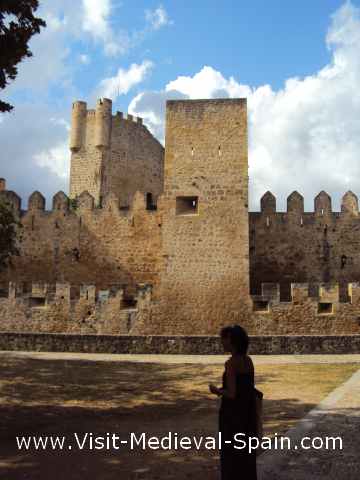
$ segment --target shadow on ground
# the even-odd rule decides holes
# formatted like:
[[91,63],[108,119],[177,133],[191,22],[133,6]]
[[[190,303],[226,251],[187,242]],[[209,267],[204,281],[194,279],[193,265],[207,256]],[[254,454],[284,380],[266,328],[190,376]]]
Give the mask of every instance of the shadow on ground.
[[[89,449],[90,443],[86,442],[84,450],[76,449],[75,431],[81,441],[88,432],[87,439],[114,433],[123,439],[129,439],[130,433],[160,436],[176,431],[179,435],[216,436],[218,402],[208,394],[208,382],[219,383],[223,367],[216,365],[129,363],[101,362],[74,360],[45,360],[10,356],[3,360],[0,370],[0,440],[1,444],[0,461],[0,476],[6,480],[35,479],[39,480],[114,479],[128,480],[135,479],[217,479],[218,452],[202,449],[198,451],[129,450],[127,446],[120,446],[119,450],[103,450]],[[276,369],[263,367],[257,374],[257,385],[267,392],[264,403],[265,419],[265,434],[283,433],[308,411],[318,403],[319,399],[314,397],[312,401],[306,401],[297,394],[292,398],[285,394],[281,399],[281,388],[286,392],[286,380],[278,381],[287,368],[300,369],[293,365]],[[66,448],[62,451],[19,451],[16,442],[17,435],[57,435],[66,437]],[[293,371],[287,372],[294,383],[307,379]],[[337,376],[352,374],[351,367],[342,365]],[[320,398],[335,386],[330,381],[320,394]],[[297,391],[303,391],[305,386],[300,383]],[[329,369],[329,364],[318,367]],[[275,392],[272,399],[269,391]],[[73,446],[72,450],[67,449],[69,444]]]

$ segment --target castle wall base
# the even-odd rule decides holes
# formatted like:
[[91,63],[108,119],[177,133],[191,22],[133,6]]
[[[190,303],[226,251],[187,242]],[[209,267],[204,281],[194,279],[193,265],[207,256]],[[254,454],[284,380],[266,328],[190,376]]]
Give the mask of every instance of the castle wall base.
[[[7,351],[67,352],[127,354],[165,354],[202,355],[223,354],[219,336],[165,336],[91,335],[52,334],[30,333],[0,333],[0,350]],[[251,336],[250,355],[307,354],[349,354],[360,353],[360,335],[335,335],[331,336],[297,335],[293,336]]]

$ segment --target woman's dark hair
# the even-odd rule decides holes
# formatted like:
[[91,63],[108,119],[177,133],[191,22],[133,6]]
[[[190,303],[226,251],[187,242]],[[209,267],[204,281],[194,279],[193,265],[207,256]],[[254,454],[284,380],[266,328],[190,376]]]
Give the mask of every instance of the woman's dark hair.
[[220,337],[222,338],[230,336],[232,328],[234,327],[230,326],[226,326],[228,327],[223,327],[220,332]]
[[247,333],[245,329],[239,325],[235,325],[233,326],[229,326],[222,328],[220,334],[221,338],[230,336],[230,341],[235,349],[236,353],[242,354],[246,354],[248,349],[249,343],[249,338]]

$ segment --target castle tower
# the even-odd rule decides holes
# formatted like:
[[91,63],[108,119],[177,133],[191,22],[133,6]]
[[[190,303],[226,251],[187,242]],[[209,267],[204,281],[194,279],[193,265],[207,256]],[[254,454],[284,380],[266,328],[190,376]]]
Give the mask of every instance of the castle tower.
[[167,102],[166,121],[165,187],[164,196],[161,202],[164,264],[160,288],[156,297],[161,305],[159,314],[167,331],[177,331],[189,334],[199,332],[216,333],[222,325],[241,320],[246,314],[250,303],[249,290],[248,227],[248,167],[247,144],[247,114],[246,99],[217,99],[213,100],[184,100]]
[[6,180],[4,178],[0,178],[0,191],[5,191],[6,189]]
[[70,140],[71,158],[70,187],[70,197],[75,198],[86,190],[93,196],[97,205],[101,204],[103,198],[110,194],[115,194],[122,206],[128,205],[137,190],[146,194],[150,194],[156,198],[163,191],[163,172],[164,150],[162,145],[152,135],[142,123],[141,119],[134,120],[130,114],[125,118],[120,112],[112,116],[112,101],[108,99],[98,99],[95,110],[88,110],[85,102],[74,102],[72,110],[72,120]]
[[95,147],[104,151],[107,151],[110,147],[111,138],[112,118],[112,101],[108,99],[99,99],[96,104],[95,117],[95,130],[94,134],[95,140]]
[[87,106],[86,102],[79,101],[73,103],[72,110],[71,126],[70,145],[70,150],[73,152],[80,150],[85,140],[86,121],[87,111]]
[[[98,149],[96,144],[105,129],[100,124],[100,118],[109,123],[109,118],[104,118],[104,113],[103,102],[97,104],[96,110],[87,110],[87,103],[78,101],[80,102],[74,102],[72,110],[72,119],[70,140],[71,158],[70,181],[70,198],[78,197],[82,192],[87,190],[95,199],[98,204],[102,196],[103,184],[103,166],[106,154],[103,150],[101,145]],[[111,101],[107,99],[104,107],[111,107]],[[108,130],[111,127],[107,125]]]

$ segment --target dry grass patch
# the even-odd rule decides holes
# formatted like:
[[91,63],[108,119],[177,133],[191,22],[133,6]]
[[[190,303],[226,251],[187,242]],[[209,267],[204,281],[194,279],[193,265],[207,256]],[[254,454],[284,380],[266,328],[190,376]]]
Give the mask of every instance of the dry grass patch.
[[[16,450],[15,435],[20,433],[29,435],[50,434],[73,436],[73,432],[81,433],[92,432],[94,436],[114,432],[126,438],[129,432],[146,432],[152,435],[165,435],[170,431],[185,435],[212,435],[216,434],[218,401],[208,394],[208,382],[220,383],[223,367],[218,365],[182,364],[168,364],[63,360],[48,360],[10,356],[2,359],[0,382],[0,439],[2,446],[0,462],[0,476],[8,480],[24,478],[48,479],[50,470],[52,479],[100,478],[104,480],[119,478],[126,480],[134,478],[159,479],[214,478],[218,454],[206,451],[169,452],[163,451],[130,452],[126,451],[86,451],[25,453],[20,456]],[[359,368],[359,364],[297,364],[275,365],[266,364],[257,366],[256,373],[257,385],[265,394],[265,434],[283,433],[335,388]]]

